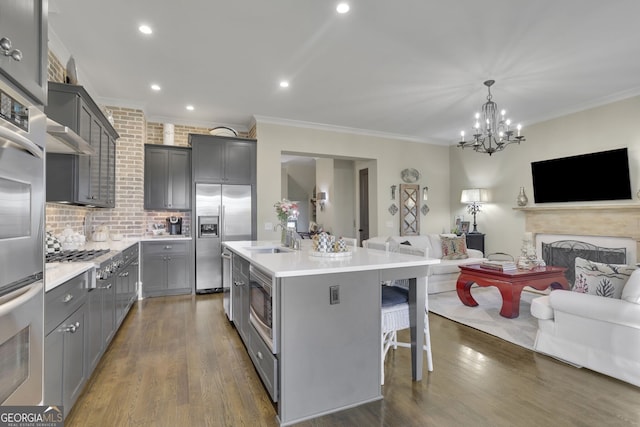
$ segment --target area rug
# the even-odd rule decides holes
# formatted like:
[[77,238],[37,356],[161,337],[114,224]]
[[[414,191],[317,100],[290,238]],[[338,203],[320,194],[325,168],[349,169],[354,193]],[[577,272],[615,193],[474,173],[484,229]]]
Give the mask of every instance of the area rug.
[[505,340],[529,349],[533,349],[537,328],[537,319],[532,316],[530,312],[531,300],[542,295],[526,291],[522,291],[519,317],[512,319],[503,318],[499,313],[502,303],[501,295],[496,287],[472,287],[471,294],[478,303],[476,307],[465,306],[458,297],[456,291],[452,291],[428,295],[429,311],[455,321],[498,337]]

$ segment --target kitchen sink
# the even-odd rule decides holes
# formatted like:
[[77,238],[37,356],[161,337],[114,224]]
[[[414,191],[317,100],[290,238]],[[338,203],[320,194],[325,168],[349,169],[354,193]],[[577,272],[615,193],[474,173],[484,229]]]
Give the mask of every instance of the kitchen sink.
[[254,246],[252,247],[245,247],[244,249],[248,250],[255,253],[287,253],[292,252],[292,250],[288,248],[282,247],[278,247]]

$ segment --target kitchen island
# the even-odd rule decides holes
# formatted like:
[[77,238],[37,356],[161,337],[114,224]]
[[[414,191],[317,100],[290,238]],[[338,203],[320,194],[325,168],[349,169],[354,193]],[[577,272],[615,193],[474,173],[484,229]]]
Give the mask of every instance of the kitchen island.
[[[271,308],[273,345],[266,344],[253,323],[249,322],[250,332],[245,344],[265,385],[275,388],[280,425],[288,425],[381,399],[381,282],[396,279],[409,279],[412,355],[412,377],[417,381],[422,379],[424,329],[424,313],[428,268],[440,260],[409,255],[354,247],[350,256],[335,258],[311,257],[308,245],[297,251],[279,248],[279,243],[260,241],[224,242],[227,249],[250,263],[252,269],[258,269],[271,278],[272,290]],[[250,276],[250,295],[256,292],[254,279]],[[268,379],[262,366],[273,366],[267,373],[273,377]],[[273,354],[264,355],[265,350]]]

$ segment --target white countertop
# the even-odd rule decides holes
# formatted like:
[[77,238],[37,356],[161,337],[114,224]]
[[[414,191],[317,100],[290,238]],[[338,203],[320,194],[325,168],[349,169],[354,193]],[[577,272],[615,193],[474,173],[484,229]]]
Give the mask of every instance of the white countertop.
[[46,266],[44,284],[45,282],[45,292],[50,291],[60,285],[86,271],[95,267],[94,262],[55,262],[53,263],[47,263]]
[[138,237],[133,237],[115,241],[109,239],[105,241],[99,242],[90,241],[77,249],[82,250],[110,249],[109,253],[88,261],[78,262],[51,262],[45,264],[45,293],[53,289],[80,274],[92,268],[100,266],[100,263],[114,256],[135,244],[142,241],[192,240],[191,236],[185,235],[162,235],[158,236],[146,235]]
[[[232,241],[224,242],[223,245],[252,263],[277,277],[290,277],[334,273],[422,266],[438,264],[441,260],[433,258],[426,258],[418,256],[363,248],[350,248],[352,252],[351,256],[336,258],[326,258],[311,256],[309,253],[311,249],[311,240],[302,240],[303,246],[301,250],[292,250],[281,246],[280,242],[266,241]],[[255,249],[280,248],[291,252],[265,253]]]

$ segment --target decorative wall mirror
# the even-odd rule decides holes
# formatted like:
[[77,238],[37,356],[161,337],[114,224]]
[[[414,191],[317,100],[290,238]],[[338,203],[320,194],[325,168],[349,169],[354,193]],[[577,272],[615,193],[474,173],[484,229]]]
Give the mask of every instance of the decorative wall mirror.
[[400,215],[400,236],[419,235],[419,221],[420,217],[419,212],[419,184],[400,184],[400,202],[401,206]]

